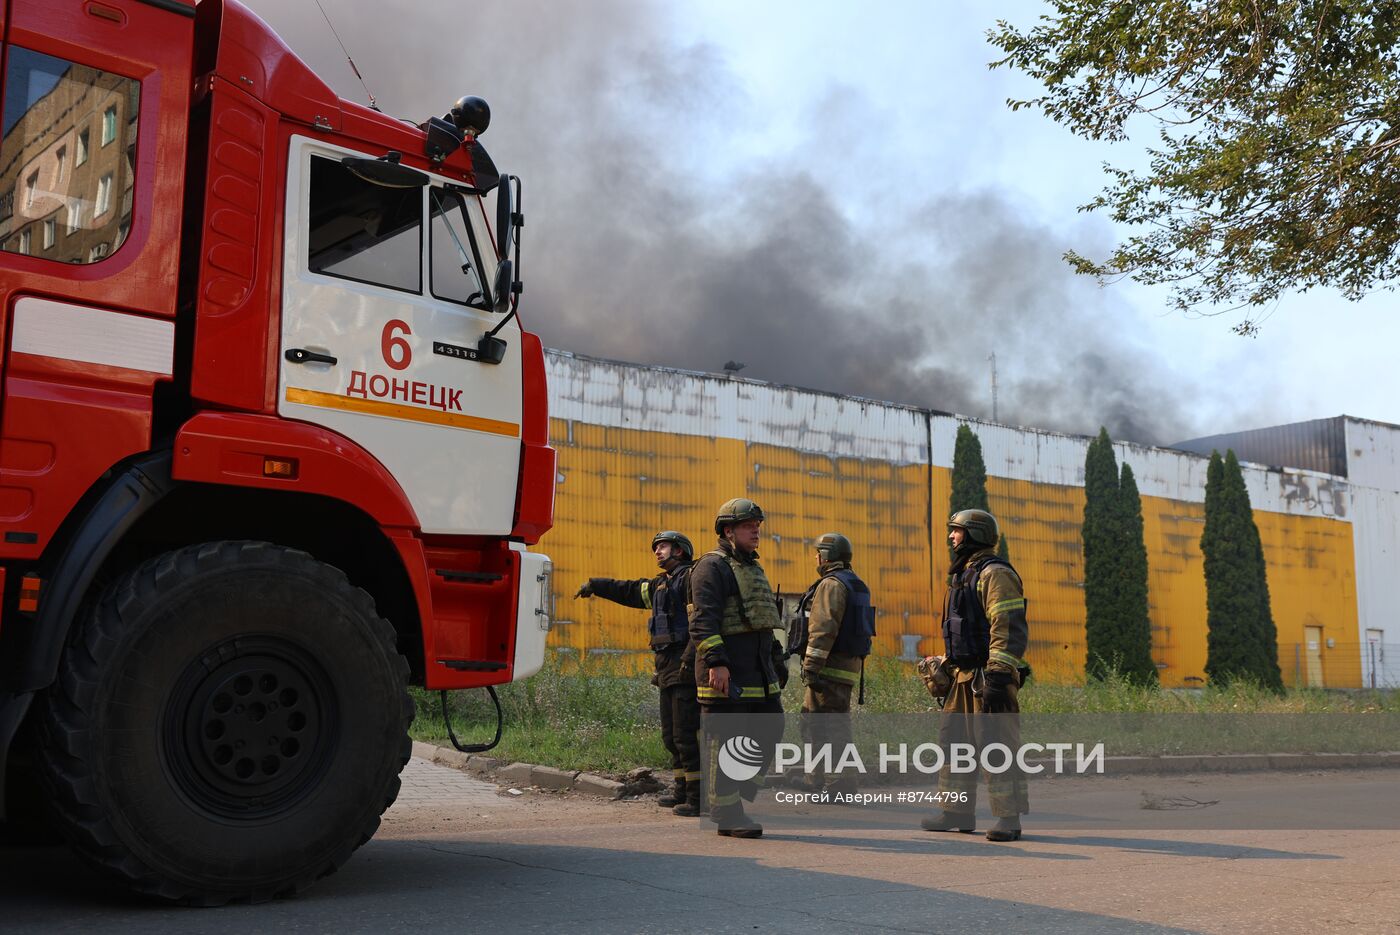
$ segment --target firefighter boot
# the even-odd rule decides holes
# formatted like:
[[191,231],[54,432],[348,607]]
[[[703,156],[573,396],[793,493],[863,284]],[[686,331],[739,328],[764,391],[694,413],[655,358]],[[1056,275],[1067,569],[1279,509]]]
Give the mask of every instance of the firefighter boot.
[[926,817],[921,821],[921,828],[926,831],[947,832],[972,833],[975,828],[975,816],[970,813],[960,813],[943,810],[939,814]]
[[702,814],[700,799],[700,787],[698,782],[692,782],[687,787],[685,800],[675,805],[672,810],[675,815],[683,817],[696,817]]
[[677,777],[672,792],[664,794],[658,799],[657,804],[662,807],[672,808],[687,801],[687,780],[683,777]]
[[742,805],[731,805],[712,810],[712,819],[718,826],[717,835],[741,838],[760,838],[763,830],[761,825],[751,819],[744,811]]
[[1019,840],[1023,834],[1018,817],[1000,817],[993,827],[986,832],[986,840],[995,842],[1007,842]]

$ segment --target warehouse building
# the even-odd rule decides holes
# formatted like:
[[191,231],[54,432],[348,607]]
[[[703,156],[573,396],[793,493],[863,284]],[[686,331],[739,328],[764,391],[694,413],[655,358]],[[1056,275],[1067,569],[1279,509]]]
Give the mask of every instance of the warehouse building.
[[[1032,637],[1028,658],[1042,679],[1082,679],[1085,659],[1083,569],[1080,536],[1087,437],[995,424],[952,414],[726,376],[622,363],[551,350],[548,356],[552,442],[559,454],[555,527],[541,544],[555,562],[557,620],[550,642],[579,652],[617,654],[648,662],[643,615],[602,601],[571,601],[574,588],[589,576],[642,577],[656,573],[647,548],[655,530],[682,530],[703,551],[711,544],[714,508],[733,496],[759,501],[768,516],[761,553],[771,581],[785,595],[798,596],[813,578],[812,541],[825,531],[843,531],[856,545],[856,568],[870,585],[878,608],[876,654],[909,659],[939,651],[938,627],[948,556],[944,540],[955,433],[968,423],[980,437],[987,469],[989,498],[1026,586]],[[1400,588],[1400,427],[1344,418],[1183,442],[1173,449],[1118,443],[1116,458],[1133,466],[1141,490],[1148,552],[1153,654],[1165,686],[1202,685],[1206,658],[1206,600],[1200,548],[1207,457],[1212,447],[1234,447],[1240,458],[1264,548],[1285,683],[1339,688],[1400,684],[1400,645],[1400,621],[1389,620]]]

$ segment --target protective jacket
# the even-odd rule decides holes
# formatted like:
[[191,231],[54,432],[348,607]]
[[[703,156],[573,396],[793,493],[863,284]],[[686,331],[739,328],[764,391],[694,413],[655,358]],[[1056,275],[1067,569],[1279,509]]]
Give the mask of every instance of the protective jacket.
[[946,654],[959,669],[1003,669],[1014,673],[1028,667],[1023,658],[1028,642],[1026,611],[1027,604],[1019,576],[1008,562],[996,556],[994,548],[984,548],[958,559],[950,570],[942,627]]
[[[762,701],[780,696],[776,654],[781,659],[781,647],[772,634],[782,626],[775,596],[759,563],[757,553],[738,551],[726,540],[720,540],[716,549],[702,556],[694,567],[690,580],[689,632],[696,651],[695,679],[701,704]],[[708,684],[709,668],[728,666],[732,686],[737,686],[737,695],[723,696]]]
[[803,668],[807,674],[854,685],[859,679],[863,657],[869,654],[874,633],[874,612],[868,588],[846,562],[827,562],[819,567],[820,578],[805,592],[798,610],[807,622],[807,643],[803,656]]
[[626,606],[651,610],[648,626],[651,647],[654,651],[656,677],[653,681],[661,688],[691,680],[696,652],[689,636],[687,614],[692,563],[684,562],[669,572],[664,572],[650,579],[623,580],[607,578],[589,578],[592,594]]

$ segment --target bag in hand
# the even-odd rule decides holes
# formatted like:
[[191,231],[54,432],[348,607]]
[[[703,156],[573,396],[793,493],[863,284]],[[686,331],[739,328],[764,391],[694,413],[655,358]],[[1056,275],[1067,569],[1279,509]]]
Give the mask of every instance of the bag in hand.
[[938,655],[924,658],[917,663],[917,670],[922,681],[932,697],[939,702],[943,701],[951,691],[953,680],[949,670],[946,656]]

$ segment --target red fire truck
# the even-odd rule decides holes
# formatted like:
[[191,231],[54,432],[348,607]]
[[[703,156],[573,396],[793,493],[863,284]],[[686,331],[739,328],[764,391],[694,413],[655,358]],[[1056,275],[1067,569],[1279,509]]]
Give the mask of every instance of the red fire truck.
[[410,682],[433,690],[487,687],[528,676],[541,666],[550,610],[550,561],[527,550],[553,523],[554,452],[549,446],[542,344],[519,325],[519,180],[497,170],[478,139],[490,117],[484,101],[465,97],[445,115],[415,124],[339,98],[248,9],[224,0],[1,0],[3,103],[0,152],[0,771],[13,819],[31,769],[44,807],[83,856],[142,892],[206,904],[291,894],[335,869],[374,832],[409,754]]

